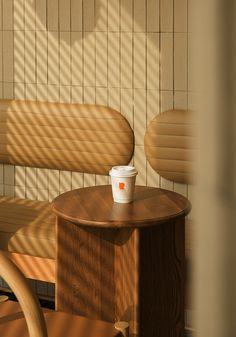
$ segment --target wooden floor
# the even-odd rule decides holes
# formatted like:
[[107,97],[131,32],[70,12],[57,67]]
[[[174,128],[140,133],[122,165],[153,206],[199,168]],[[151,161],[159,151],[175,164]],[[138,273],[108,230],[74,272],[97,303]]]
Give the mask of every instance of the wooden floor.
[[[95,337],[121,337],[121,334],[113,328],[111,324],[105,322],[89,320],[83,317],[73,315],[69,315],[65,313],[52,311],[52,310],[45,309],[43,310],[48,330],[48,337]],[[0,337],[29,337],[25,320],[19,304],[13,301],[8,301],[0,304]]]

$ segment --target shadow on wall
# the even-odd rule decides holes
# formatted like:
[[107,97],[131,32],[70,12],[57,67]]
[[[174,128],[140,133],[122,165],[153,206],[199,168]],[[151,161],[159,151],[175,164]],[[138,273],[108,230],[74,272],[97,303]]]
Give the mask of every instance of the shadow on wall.
[[[83,31],[87,32],[100,31],[106,31],[108,27],[112,25],[115,29],[111,29],[111,31],[119,31],[120,25],[120,18],[122,15],[122,31],[126,31],[145,32],[146,28],[145,21],[147,16],[145,12],[148,9],[138,1],[136,7],[137,15],[134,15],[134,10],[132,1],[113,1],[112,3],[106,0],[90,0],[64,1],[46,0],[42,2],[38,2],[35,0],[30,0],[25,2],[24,9],[21,4],[15,4],[14,10],[15,19],[19,21],[17,25],[19,24],[24,10],[25,21],[25,26],[29,29],[33,29],[36,25],[36,30],[59,31]],[[156,15],[157,19],[159,15],[157,11]]]

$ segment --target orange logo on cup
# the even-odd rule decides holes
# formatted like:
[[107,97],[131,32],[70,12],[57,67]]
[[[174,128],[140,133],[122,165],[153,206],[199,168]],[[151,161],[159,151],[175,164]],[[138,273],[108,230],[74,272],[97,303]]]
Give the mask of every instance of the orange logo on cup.
[[125,188],[125,183],[121,182],[119,184],[119,188],[120,190],[124,190]]

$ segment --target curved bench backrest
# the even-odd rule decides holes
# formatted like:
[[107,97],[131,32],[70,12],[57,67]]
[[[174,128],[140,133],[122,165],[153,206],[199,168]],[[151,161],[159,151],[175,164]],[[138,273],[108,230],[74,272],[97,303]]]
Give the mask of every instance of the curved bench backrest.
[[171,181],[183,183],[191,183],[193,179],[193,158],[195,149],[194,148],[194,130],[193,115],[191,111],[183,110],[170,110],[157,115],[150,123],[146,131],[145,138],[145,151],[147,159],[153,169],[161,176]]
[[93,105],[52,103],[28,101],[0,100],[0,162],[10,164],[74,171],[88,173],[107,174],[112,166],[128,164],[133,154],[134,146],[134,137],[133,132],[127,120],[118,112],[108,107]]

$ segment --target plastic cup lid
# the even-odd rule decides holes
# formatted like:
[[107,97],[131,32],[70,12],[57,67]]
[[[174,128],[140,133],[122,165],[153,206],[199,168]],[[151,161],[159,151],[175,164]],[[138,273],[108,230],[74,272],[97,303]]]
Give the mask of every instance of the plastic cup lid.
[[120,177],[129,177],[136,176],[138,173],[135,167],[131,166],[113,166],[109,173],[111,175],[109,176]]

